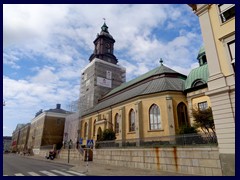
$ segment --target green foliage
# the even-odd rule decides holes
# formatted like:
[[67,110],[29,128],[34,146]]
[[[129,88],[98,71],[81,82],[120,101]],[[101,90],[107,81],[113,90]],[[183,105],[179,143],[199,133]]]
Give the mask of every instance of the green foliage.
[[190,134],[197,133],[198,132],[196,128],[197,127],[192,126],[194,127],[190,126],[183,126],[178,129],[178,134]]
[[108,140],[115,140],[116,138],[115,132],[113,130],[109,129],[105,129],[103,132],[101,140],[103,141]]
[[194,126],[197,128],[201,128],[203,132],[209,132],[207,133],[211,132],[208,130],[210,130],[215,133],[215,127],[213,118],[212,111],[211,107],[208,108],[204,110],[200,110],[197,108],[193,108],[192,113],[194,120]]

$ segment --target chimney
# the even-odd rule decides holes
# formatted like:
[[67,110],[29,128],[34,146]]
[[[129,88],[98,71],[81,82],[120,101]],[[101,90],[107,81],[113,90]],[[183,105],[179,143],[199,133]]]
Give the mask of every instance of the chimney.
[[61,109],[61,104],[56,104],[56,109]]

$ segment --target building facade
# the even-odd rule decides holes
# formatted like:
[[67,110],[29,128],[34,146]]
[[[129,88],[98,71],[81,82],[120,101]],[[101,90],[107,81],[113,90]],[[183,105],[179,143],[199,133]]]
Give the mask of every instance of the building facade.
[[209,96],[205,95],[208,90],[207,81],[208,83],[209,74],[207,60],[204,47],[201,47],[198,54],[197,58],[199,65],[199,67],[192,69],[187,78],[185,82],[185,92],[187,97],[188,105],[188,114],[192,125],[194,123],[194,119],[192,115],[192,109],[198,110],[204,110],[211,106],[211,102]]
[[[93,106],[84,110],[80,115],[80,131],[79,138],[82,138],[85,145],[88,139],[101,140],[102,132],[106,129],[112,129],[116,134],[116,139],[123,142],[132,141],[136,141],[137,145],[144,139],[176,135],[183,126],[191,126],[194,122],[192,115],[192,108],[196,108],[202,110],[211,107],[210,97],[205,93],[208,92],[208,86],[207,84],[209,76],[208,65],[204,46],[199,51],[197,58],[199,66],[191,71],[188,76],[186,76],[175,71],[164,65],[162,59],[160,62],[160,66],[128,82],[120,84],[113,89],[102,89],[104,93],[99,94],[95,91],[87,92],[92,96],[98,95]],[[91,62],[97,62],[106,63],[105,59],[99,59],[92,55],[90,56]],[[106,67],[105,65],[102,69],[103,73]],[[85,69],[89,68],[89,65],[85,68]]]
[[25,124],[23,127],[22,126],[19,130],[19,139],[17,144],[18,150],[18,151],[23,152],[28,152],[28,148],[27,146],[29,135],[30,127],[30,123]]
[[124,144],[124,142],[135,140],[137,145],[139,145],[140,140],[156,137],[175,135],[179,128],[181,126],[190,124],[187,112],[187,101],[184,92],[184,85],[186,76],[179,73],[165,66],[161,62],[160,66],[139,77],[121,85],[111,91],[106,95],[100,99],[98,104],[93,108],[84,113],[81,118],[81,137],[84,139],[83,144],[86,144],[86,139],[92,139],[97,140],[101,139],[102,132],[106,129],[112,129],[115,131],[117,140],[121,140]]
[[71,112],[61,109],[61,105],[57,104],[55,109],[51,109],[44,111],[40,111],[40,112],[36,114],[35,118],[32,119],[28,142],[28,148],[32,150],[34,154],[39,154],[41,149],[50,148],[54,146],[52,145],[56,145],[59,149],[62,145],[64,130],[65,120],[66,116],[70,115],[72,113]]
[[199,18],[206,54],[208,61],[209,78],[208,81],[208,89],[205,94],[209,97],[212,105],[213,115],[218,141],[220,156],[224,175],[235,175],[235,4],[189,4],[192,8],[194,12]]
[[19,140],[20,134],[20,129],[26,124],[17,124],[16,129],[13,131],[12,136],[12,152],[19,152],[18,147]]

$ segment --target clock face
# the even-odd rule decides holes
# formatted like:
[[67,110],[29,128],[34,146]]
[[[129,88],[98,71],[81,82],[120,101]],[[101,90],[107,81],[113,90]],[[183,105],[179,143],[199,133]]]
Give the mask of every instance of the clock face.
[[106,43],[106,48],[110,48],[110,44],[108,43]]

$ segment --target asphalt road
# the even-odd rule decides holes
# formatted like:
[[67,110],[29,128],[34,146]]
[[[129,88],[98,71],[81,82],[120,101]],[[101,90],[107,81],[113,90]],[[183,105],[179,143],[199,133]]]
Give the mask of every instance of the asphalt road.
[[85,175],[78,172],[72,171],[69,169],[74,166],[66,164],[58,164],[50,161],[53,161],[51,160],[47,161],[43,161],[35,159],[29,158],[24,157],[17,154],[4,154],[3,157],[3,176],[81,176]]

